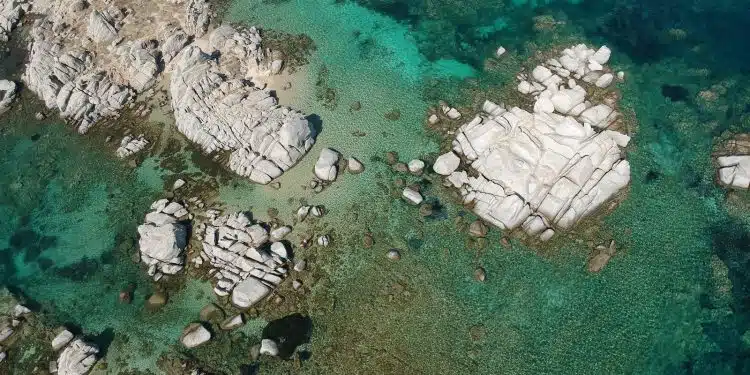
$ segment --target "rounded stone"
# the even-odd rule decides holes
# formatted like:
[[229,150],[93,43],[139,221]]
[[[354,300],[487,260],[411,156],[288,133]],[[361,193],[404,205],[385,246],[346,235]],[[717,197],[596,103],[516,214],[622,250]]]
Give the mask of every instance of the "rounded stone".
[[469,234],[474,237],[484,237],[488,234],[488,229],[486,225],[481,221],[479,220],[475,220],[477,221],[472,222],[469,227]]
[[479,267],[475,269],[474,274],[474,278],[476,281],[483,282],[486,280],[486,272],[483,267]]
[[386,153],[386,163],[389,165],[393,165],[397,163],[398,163],[398,154],[395,152],[391,151]]
[[387,254],[388,259],[395,261],[401,259],[401,255],[399,250],[395,249],[391,249]]

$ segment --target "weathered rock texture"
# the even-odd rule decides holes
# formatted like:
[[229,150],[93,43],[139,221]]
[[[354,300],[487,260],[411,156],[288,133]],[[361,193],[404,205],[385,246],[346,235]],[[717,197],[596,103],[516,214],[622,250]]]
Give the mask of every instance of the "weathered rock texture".
[[[55,0],[36,3],[33,11],[40,16],[32,29],[29,61],[23,79],[29,88],[43,99],[47,107],[59,110],[61,116],[77,126],[79,132],[84,133],[103,118],[118,116],[120,111],[140,94],[158,86],[163,71],[172,72],[169,88],[178,129],[208,153],[225,152],[229,154],[228,168],[258,183],[268,183],[295,164],[314,144],[314,130],[302,114],[289,108],[279,106],[270,92],[259,89],[248,82],[256,77],[280,73],[284,62],[273,52],[262,47],[260,34],[256,28],[236,29],[230,26],[220,26],[208,35],[212,12],[208,0],[149,2],[142,7],[129,8],[130,3],[120,0],[109,1]],[[4,1],[2,10],[12,2]]]
[[81,339],[74,339],[60,354],[57,361],[58,375],[83,375],[88,373],[98,360],[97,356],[99,351],[95,345],[87,343]]
[[224,151],[229,153],[228,167],[233,171],[256,182],[266,184],[293,166],[314,144],[314,132],[311,125],[300,112],[277,105],[277,101],[268,91],[259,89],[240,79],[228,79],[221,74],[215,61],[196,46],[189,46],[176,58],[170,86],[173,108],[178,129],[191,140],[197,143],[208,153]]
[[724,186],[742,189],[746,189],[750,188],[750,134],[739,134],[724,144],[716,155],[716,161],[718,180]]
[[595,51],[581,44],[563,52],[559,59],[553,59],[535,68],[530,78],[520,74],[519,92],[537,97],[532,113],[517,107],[498,105],[489,101],[485,102],[481,113],[457,131],[452,150],[462,157],[471,174],[459,168],[459,159],[450,152],[438,158],[433,170],[448,177],[449,182],[460,189],[465,203],[472,205],[475,212],[486,221],[504,229],[523,228],[528,234],[548,240],[557,229],[568,229],[612,198],[629,183],[630,168],[620,148],[626,146],[629,140],[627,135],[609,129],[618,125],[618,114],[612,107],[615,103],[597,104],[586,101],[586,89],[574,80],[580,78],[584,84],[595,83],[606,74],[604,65],[609,58],[609,50],[605,47]]
[[10,33],[16,26],[23,15],[29,10],[30,6],[28,2],[20,0],[0,0],[0,41],[7,41]]
[[7,80],[0,80],[0,115],[6,113],[15,99],[16,99],[18,90],[18,86],[15,82]]
[[149,145],[149,141],[142,135],[135,137],[131,135],[127,135],[121,140],[120,145],[116,151],[116,155],[120,158],[125,158],[130,156],[142,150]]
[[184,260],[183,251],[187,245],[188,233],[188,228],[186,224],[180,221],[186,219],[188,212],[181,204],[164,199],[152,203],[152,211],[146,215],[144,224],[138,227],[141,260],[149,267],[148,273],[156,279],[160,278],[164,274],[175,274],[184,268]]
[[253,222],[247,213],[236,213],[214,218],[205,228],[203,243],[203,250],[201,256],[208,260],[212,266],[218,270],[215,275],[217,281],[214,290],[220,296],[231,294],[232,303],[240,308],[247,308],[257,303],[267,296],[284,278],[287,273],[286,261],[289,255],[283,243],[275,242],[269,244],[270,236],[266,228]]

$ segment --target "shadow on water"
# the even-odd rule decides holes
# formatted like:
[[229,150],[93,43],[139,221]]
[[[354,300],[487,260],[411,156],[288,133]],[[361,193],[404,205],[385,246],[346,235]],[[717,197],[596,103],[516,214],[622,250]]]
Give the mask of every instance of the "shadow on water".
[[279,347],[279,356],[286,359],[291,357],[298,346],[309,342],[312,334],[312,320],[308,317],[297,313],[269,322],[262,332],[262,338],[267,339],[271,339],[277,342]]
[[313,130],[315,136],[320,135],[323,130],[323,122],[319,115],[315,114],[311,114],[307,116],[306,117],[306,118],[312,126],[312,130]]
[[115,333],[114,329],[110,327],[105,329],[97,335],[85,337],[85,340],[94,344],[99,348],[99,357],[102,358],[106,357],[109,348],[114,339]]

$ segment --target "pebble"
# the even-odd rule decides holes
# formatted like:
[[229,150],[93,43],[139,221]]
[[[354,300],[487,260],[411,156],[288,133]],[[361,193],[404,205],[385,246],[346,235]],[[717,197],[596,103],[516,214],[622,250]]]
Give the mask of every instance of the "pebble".
[[474,272],[474,279],[480,282],[484,282],[486,278],[486,274],[485,270],[481,267],[478,267]]
[[306,268],[306,261],[304,260],[299,260],[295,262],[293,269],[298,272],[301,272],[305,270]]
[[423,161],[418,159],[413,159],[415,160],[411,160],[408,164],[408,168],[409,172],[418,175],[422,173],[426,164]]
[[353,157],[348,159],[347,170],[352,174],[358,174],[363,172],[364,170],[364,166],[360,161]]
[[397,163],[393,166],[393,170],[400,173],[407,173],[409,170],[407,164],[403,163]]
[[388,259],[396,261],[401,259],[401,255],[399,251],[396,249],[391,249],[387,254]]
[[324,236],[320,236],[317,240],[318,245],[322,246],[323,247],[327,247],[330,243],[330,238],[326,235],[322,235]]
[[270,184],[270,187],[276,190],[279,190],[281,187],[281,183],[277,181]]
[[500,57],[504,54],[505,54],[507,50],[503,46],[499,46],[496,51],[495,55],[499,58]]
[[431,205],[427,203],[422,203],[424,204],[420,205],[419,212],[421,216],[426,217],[431,216],[433,213],[432,205]]
[[481,221],[479,220],[475,220],[477,221],[472,222],[469,227],[469,233],[471,236],[478,237],[484,237],[488,234],[488,229],[486,225]]
[[302,282],[299,280],[295,279],[294,281],[293,279],[292,286],[294,290],[296,290],[300,289],[302,286]]

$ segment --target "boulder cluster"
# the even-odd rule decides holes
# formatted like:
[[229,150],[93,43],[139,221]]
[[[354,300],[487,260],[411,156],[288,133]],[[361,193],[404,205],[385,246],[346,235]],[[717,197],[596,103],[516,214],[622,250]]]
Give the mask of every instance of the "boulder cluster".
[[158,281],[164,275],[174,275],[184,268],[184,253],[189,237],[189,226],[186,222],[188,215],[187,209],[179,203],[164,199],[160,199],[151,205],[152,211],[146,214],[144,223],[138,227],[140,256],[142,262],[148,266],[148,274]]
[[291,251],[282,239],[291,231],[291,227],[280,227],[270,231],[265,226],[253,222],[249,213],[241,212],[216,217],[206,224],[201,224],[198,229],[203,231],[203,248],[199,262],[208,261],[215,270],[214,276],[217,280],[214,290],[217,295],[224,296],[231,294],[231,302],[237,307],[243,309],[251,307],[269,295],[272,290],[281,283],[288,273],[287,263],[292,257]]
[[[302,113],[279,105],[273,93],[251,83],[255,78],[280,73],[284,65],[280,54],[262,47],[261,33],[256,28],[237,28],[222,24],[211,31],[212,10],[207,0],[175,1],[149,4],[150,9],[132,9],[123,1],[60,0],[35,4],[33,11],[37,16],[30,34],[29,58],[23,78],[27,87],[41,98],[49,109],[58,109],[60,116],[77,126],[79,132],[84,133],[102,119],[117,116],[137,99],[152,96],[164,72],[171,72],[170,79],[166,82],[177,127],[187,138],[196,143],[207,153],[228,153],[228,168],[255,182],[266,184],[296,164],[314,144],[315,131]],[[21,14],[23,8],[12,0],[2,0],[0,11],[0,30],[4,29],[6,13]],[[135,148],[146,146],[141,138],[117,151],[121,157],[130,156]],[[8,96],[0,86],[0,112]],[[18,9],[13,13],[5,8]]]
[[582,44],[564,50],[561,55],[535,67],[530,75],[519,74],[518,92],[534,97],[533,111],[486,101],[480,114],[459,128],[452,143],[452,150],[438,157],[432,168],[436,173],[446,176],[449,184],[459,189],[465,203],[473,208],[474,212],[488,222],[503,229],[521,228],[530,235],[546,240],[550,239],[557,228],[567,229],[595,211],[629,184],[631,168],[622,151],[631,138],[615,130],[619,124],[614,99],[596,104],[587,99],[587,94],[593,90],[603,90],[611,84],[614,76],[606,66],[610,56],[609,48],[591,49]]

